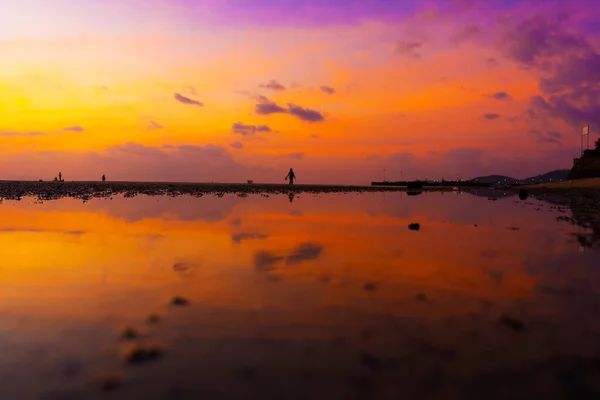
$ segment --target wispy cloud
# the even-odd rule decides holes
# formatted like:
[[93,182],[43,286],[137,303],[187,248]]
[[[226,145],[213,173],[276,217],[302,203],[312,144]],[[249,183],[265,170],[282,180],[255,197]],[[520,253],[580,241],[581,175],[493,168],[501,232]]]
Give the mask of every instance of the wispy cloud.
[[178,93],[174,93],[174,98],[175,100],[184,104],[192,105],[202,107],[204,106],[204,104],[198,101],[182,95]]
[[322,122],[325,120],[322,114],[318,111],[306,108],[296,105],[292,103],[288,103],[288,110],[290,114],[304,121],[309,122]]
[[241,122],[235,122],[232,127],[232,133],[239,134],[245,136],[252,136],[259,132],[259,133],[264,132],[272,132],[271,128],[265,125],[257,125],[259,126],[244,124]]
[[457,30],[454,35],[451,36],[451,41],[458,44],[478,34],[480,31],[479,27],[475,25],[466,25]]
[[259,87],[275,91],[283,91],[285,90],[285,86],[284,86],[275,80],[270,80],[267,84],[263,84],[259,85]]
[[245,240],[249,240],[266,239],[269,237],[267,234],[255,233],[238,233],[232,235],[232,241],[236,243],[240,243]]
[[22,137],[41,136],[47,134],[43,132],[0,132],[0,136],[9,137]]
[[543,132],[534,129],[532,132],[536,137],[537,135],[537,141],[541,143],[561,144],[563,139],[563,135],[560,133],[556,131],[549,131]]
[[256,114],[263,115],[267,115],[279,113],[287,113],[288,110],[278,105],[274,102],[270,101],[265,97],[261,96],[260,102],[255,106],[255,110]]
[[84,128],[78,125],[74,125],[76,126],[72,126],[63,128],[64,131],[75,132],[83,132],[84,130]]
[[507,93],[503,91],[499,91],[501,92],[496,92],[492,94],[488,95],[488,97],[489,97],[496,100],[510,100],[512,97]]
[[335,89],[329,86],[325,85],[321,85],[320,88],[321,91],[327,94],[334,94],[336,92]]
[[484,118],[490,120],[494,120],[500,117],[500,115],[496,113],[486,113],[485,115],[484,113]]
[[288,157],[300,160],[304,158],[305,154],[302,152],[296,152],[288,154]]
[[229,146],[235,149],[241,149],[243,148],[243,144],[241,142],[237,141],[236,142],[230,143]]
[[395,52],[396,53],[410,58],[417,59],[421,58],[421,54],[416,51],[422,47],[423,43],[414,41],[413,42],[407,41],[401,41],[396,45]]
[[164,128],[165,127],[152,120],[150,120],[147,127],[148,130],[159,130]]

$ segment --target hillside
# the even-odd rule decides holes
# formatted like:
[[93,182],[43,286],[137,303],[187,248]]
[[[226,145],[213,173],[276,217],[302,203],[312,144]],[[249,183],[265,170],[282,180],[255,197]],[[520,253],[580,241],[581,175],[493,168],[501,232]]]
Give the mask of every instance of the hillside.
[[531,184],[555,182],[567,180],[570,170],[565,169],[551,171],[541,174],[523,179],[519,179],[507,176],[499,175],[493,175],[477,177],[472,179],[479,182],[499,184],[515,185],[520,184]]

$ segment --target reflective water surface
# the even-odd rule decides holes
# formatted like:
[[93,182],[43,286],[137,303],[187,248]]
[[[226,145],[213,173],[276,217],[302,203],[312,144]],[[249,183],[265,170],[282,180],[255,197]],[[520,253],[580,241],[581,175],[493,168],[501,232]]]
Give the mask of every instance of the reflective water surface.
[[403,193],[260,196],[149,197],[82,200],[64,199],[40,203],[32,199],[2,202],[0,211],[0,396],[9,399],[143,398],[148,399],[247,398],[332,399],[373,398],[513,398],[530,394],[550,398],[585,398],[600,394],[600,228],[596,214],[573,200],[562,205],[546,200],[508,196],[494,200],[468,193],[435,193],[409,196]]

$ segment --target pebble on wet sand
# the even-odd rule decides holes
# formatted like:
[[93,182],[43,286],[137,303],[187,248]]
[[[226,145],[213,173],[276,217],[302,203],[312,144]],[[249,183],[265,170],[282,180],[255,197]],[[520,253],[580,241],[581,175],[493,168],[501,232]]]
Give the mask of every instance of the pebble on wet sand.
[[499,319],[500,322],[511,329],[516,332],[520,332],[524,330],[525,328],[525,323],[522,321],[516,318],[505,315],[502,315]]
[[363,287],[364,290],[367,291],[374,291],[378,288],[377,287],[374,283],[365,283]]
[[423,302],[427,302],[429,300],[425,293],[419,293],[416,295],[416,299],[419,301]]
[[121,333],[121,337],[124,339],[129,340],[137,338],[139,335],[138,331],[135,328],[131,327],[126,327]]
[[412,223],[408,225],[409,229],[414,231],[418,231],[420,228],[420,224],[418,223]]
[[153,323],[151,324],[158,323],[160,320],[160,316],[157,314],[153,313],[148,316],[147,321],[149,323]]
[[123,385],[124,379],[122,375],[114,373],[102,375],[95,379],[95,384],[103,391],[112,391],[117,389]]
[[183,297],[182,297],[177,296],[173,298],[171,302],[172,305],[180,306],[184,306],[189,304],[189,300]]
[[161,347],[157,345],[138,345],[130,350],[127,354],[126,358],[129,363],[136,364],[153,361],[159,358],[163,354]]

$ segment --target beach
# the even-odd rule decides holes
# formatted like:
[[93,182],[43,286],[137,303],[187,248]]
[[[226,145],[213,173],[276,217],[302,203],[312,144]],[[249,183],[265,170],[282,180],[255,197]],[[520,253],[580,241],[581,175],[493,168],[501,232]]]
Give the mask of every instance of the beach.
[[405,187],[345,185],[270,184],[252,183],[181,183],[171,182],[167,183],[159,182],[104,182],[92,181],[88,182],[80,181],[71,182],[67,181],[60,182],[48,181],[39,182],[35,181],[0,181],[0,198],[9,199],[17,199],[28,196],[39,198],[43,200],[57,199],[65,197],[79,198],[85,200],[122,194],[129,197],[141,194],[156,196],[177,196],[181,195],[200,196],[211,194],[219,195],[232,194],[239,196],[243,196],[251,194],[264,195],[313,193],[311,194],[344,193],[392,192],[421,191],[451,191],[453,187],[427,187],[420,189],[409,189]]
[[568,180],[559,182],[545,183],[541,184],[527,185],[519,186],[518,188],[526,189],[531,190],[562,190],[585,189],[591,189],[600,191],[600,178],[586,178],[584,179]]

